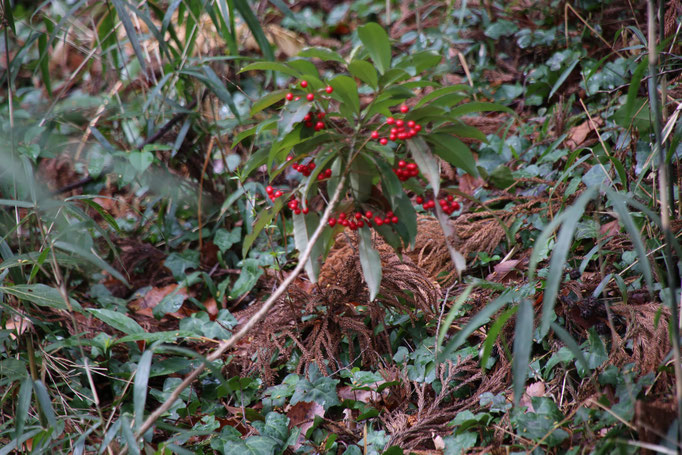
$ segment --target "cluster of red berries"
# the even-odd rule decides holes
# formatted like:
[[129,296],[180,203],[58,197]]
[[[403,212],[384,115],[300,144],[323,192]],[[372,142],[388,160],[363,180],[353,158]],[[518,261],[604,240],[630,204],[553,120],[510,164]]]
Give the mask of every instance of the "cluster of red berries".
[[[440,205],[443,212],[449,215],[459,210],[460,206],[459,202],[454,200],[454,197],[451,195],[447,195],[447,196],[438,200],[439,205]],[[423,209],[427,210],[435,208],[435,200],[424,200],[424,198],[418,195],[415,199],[416,204],[421,204]]]
[[398,168],[392,169],[400,181],[405,181],[412,177],[416,177],[419,175],[419,171],[418,167],[416,163],[408,163],[402,159],[398,163]]
[[[323,120],[326,114],[323,112],[316,113],[318,114],[313,113],[309,113],[304,116],[303,121],[305,126],[309,128],[314,128],[315,131],[319,131],[325,128],[325,123],[321,120]],[[317,119],[316,122],[313,120]]]
[[[296,171],[299,172],[305,176],[308,177],[312,172],[315,169],[316,165],[313,161],[311,161],[307,164],[298,164],[296,163],[292,164],[292,168]],[[292,159],[292,157],[288,157],[288,161]]]
[[306,202],[305,207],[302,208],[299,206],[300,202],[296,199],[292,199],[287,204],[290,210],[292,210],[294,214],[298,215],[302,213],[304,214],[308,214],[309,210],[307,206],[307,199]]
[[[293,100],[297,101],[302,98],[299,96],[295,96],[291,91],[284,96],[287,101],[291,101]],[[315,93],[306,93],[306,99],[311,102],[315,99]],[[306,80],[302,80],[300,83],[301,88],[308,88],[308,83]],[[328,86],[324,89],[327,94],[331,94],[333,91],[333,87]]]
[[378,226],[393,224],[398,224],[399,219],[392,211],[388,211],[383,219],[380,215],[374,215],[372,211],[369,210],[363,213],[357,212],[351,216],[341,212],[338,216],[338,220],[334,217],[329,218],[328,223],[330,227],[334,227],[337,223],[352,230],[356,230],[363,227],[366,223],[367,227],[372,227],[373,223]]
[[281,197],[284,193],[280,190],[276,190],[271,186],[267,186],[265,190],[268,195],[269,199],[274,202],[277,198]]
[[[413,120],[405,121],[402,119],[396,119],[393,117],[387,117],[385,122],[387,125],[391,125],[388,138],[384,137],[380,137],[380,133],[377,129],[371,133],[371,138],[379,141],[380,145],[386,145],[390,141],[394,142],[397,141],[409,139],[416,135],[421,131],[422,127]],[[401,113],[406,113],[410,110],[406,105],[402,105],[400,108]]]

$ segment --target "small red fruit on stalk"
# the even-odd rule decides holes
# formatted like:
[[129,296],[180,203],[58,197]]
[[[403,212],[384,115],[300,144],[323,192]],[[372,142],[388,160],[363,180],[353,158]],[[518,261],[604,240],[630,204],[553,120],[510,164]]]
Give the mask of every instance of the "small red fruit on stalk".
[[336,220],[334,217],[330,217],[332,218],[329,218],[328,223],[330,227],[334,227],[335,226],[337,221]]
[[265,189],[265,190],[268,195],[272,195],[274,192],[274,188],[271,186],[267,186]]
[[308,207],[306,207],[302,209],[302,213],[304,214],[308,214],[309,212],[309,211]]
[[317,114],[317,118],[320,120],[324,118],[326,115],[326,113],[325,112],[321,112]]
[[400,160],[398,163],[398,167],[400,168],[404,168],[407,164],[404,160]]
[[287,93],[285,97],[287,101],[291,101],[295,98],[294,97],[293,93]]
[[391,219],[392,224],[396,224],[400,221],[399,220],[397,216],[393,216]]
[[395,121],[396,127],[400,128],[403,127],[404,127],[404,121],[400,119],[399,119]]
[[357,219],[355,220],[360,220],[362,217],[363,216],[361,212],[356,212],[354,216]]
[[393,117],[389,117],[386,119],[386,123],[390,125],[395,123],[395,119]]
[[333,87],[329,86],[328,85],[325,89],[326,93],[331,94],[333,91]]
[[455,201],[454,200],[451,204],[451,207],[456,211],[460,209],[460,205],[459,202]]
[[373,217],[373,213],[369,210],[365,212],[365,217],[369,219],[371,219]]
[[346,219],[346,214],[344,213],[340,213],[338,216],[339,219],[341,220]]
[[387,145],[388,141],[386,138],[381,138],[379,142],[380,142],[381,145]]
[[300,82],[300,86],[303,88],[306,88],[308,86],[308,82],[305,80],[304,80]]
[[383,219],[378,216],[375,216],[374,219],[374,223],[378,226],[384,225],[383,224]]
[[324,172],[326,178],[331,177],[332,173],[332,170],[330,169],[326,169]]
[[407,126],[410,128],[414,128],[416,124],[413,120],[410,120],[407,122]]
[[417,124],[414,126],[414,130],[417,132],[421,131],[422,128],[421,125]]
[[401,113],[403,113],[403,114],[408,112],[409,110],[408,106],[404,105],[403,104],[400,108]]
[[371,134],[371,138],[374,139],[378,139],[379,137],[379,132],[377,131],[373,131]]
[[284,193],[280,190],[278,190],[274,192],[273,196],[276,198],[278,198],[282,196],[283,194]]
[[424,202],[422,197],[421,196],[417,196],[415,199],[415,202],[418,204],[422,204]]
[[306,99],[309,101],[313,101],[315,97],[316,96],[312,93],[310,93],[306,95]]
[[315,130],[318,131],[324,129],[325,124],[321,121],[318,121],[315,125]]

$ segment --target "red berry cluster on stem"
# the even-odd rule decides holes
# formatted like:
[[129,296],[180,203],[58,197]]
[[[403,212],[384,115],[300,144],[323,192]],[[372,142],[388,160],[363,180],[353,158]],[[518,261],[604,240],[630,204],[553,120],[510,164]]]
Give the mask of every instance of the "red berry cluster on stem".
[[267,186],[265,190],[268,195],[269,199],[274,202],[277,198],[281,197],[284,193],[280,190],[276,190],[271,186]]
[[[448,195],[444,197],[437,200],[443,212],[449,215],[461,209],[461,207],[458,201],[456,201],[452,195]],[[431,199],[425,200],[422,196],[418,196],[414,199],[417,204],[421,205],[424,210],[434,209],[436,205],[435,201]]]
[[400,181],[405,181],[412,177],[416,177],[419,175],[419,171],[418,167],[416,163],[408,163],[402,159],[398,163],[398,168],[392,169]]
[[300,202],[296,199],[292,199],[287,204],[289,209],[293,211],[294,214],[298,215],[302,213],[307,215],[309,211],[308,206],[308,202],[306,199],[305,203],[305,206],[301,208],[300,206]]
[[365,226],[372,227],[373,224],[377,226],[395,224],[399,223],[399,219],[392,211],[388,211],[383,218],[379,215],[374,215],[373,211],[367,210],[365,213],[357,212],[352,215],[348,215],[342,212],[336,217],[330,217],[328,221],[329,226],[334,227],[337,223],[353,231]]
[[[407,121],[390,116],[386,118],[385,123],[386,124],[391,126],[388,138],[384,137],[380,137],[380,133],[377,129],[371,133],[371,139],[378,140],[381,145],[387,145],[389,141],[394,142],[409,139],[417,135],[423,127],[412,120]],[[404,114],[408,112],[409,108],[405,105],[400,106],[400,112]]]

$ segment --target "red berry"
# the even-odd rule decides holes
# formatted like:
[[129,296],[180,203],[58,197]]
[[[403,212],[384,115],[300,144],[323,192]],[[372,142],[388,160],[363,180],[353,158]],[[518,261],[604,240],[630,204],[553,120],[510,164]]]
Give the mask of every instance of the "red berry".
[[410,163],[406,165],[406,169],[409,171],[417,170],[418,168],[416,164],[417,163]]
[[389,117],[386,119],[386,123],[390,125],[395,123],[395,119],[393,117]]
[[312,115],[309,113],[308,113],[304,116],[303,120],[304,122],[308,122],[312,120]]
[[397,216],[393,216],[391,219],[391,223],[393,224],[397,224],[399,221],[398,217]]
[[394,127],[395,128],[391,128],[390,133],[392,135],[394,135],[398,133],[398,129]]
[[385,138],[381,138],[379,141],[381,145],[386,145],[388,142],[389,141]]
[[308,86],[308,82],[305,80],[304,80],[300,82],[300,86],[303,88],[306,88]]
[[407,122],[407,126],[410,128],[414,128],[416,124],[413,120],[410,120]]
[[423,202],[423,198],[421,196],[417,196],[415,199],[415,202],[418,204],[422,204]]
[[359,227],[358,226],[354,221],[350,221],[352,222],[349,222],[349,227],[351,230],[355,230]]
[[305,126],[311,128],[309,127],[313,127],[313,122],[311,121],[306,121],[305,124]]
[[345,227],[349,226],[349,223],[347,219],[343,219],[339,221],[340,224]]
[[447,201],[448,201],[452,202],[454,199],[454,197],[450,194],[449,193],[446,197]]
[[285,97],[287,99],[285,100],[291,101],[295,98],[294,97],[293,93],[289,93],[291,92],[287,93]]
[[311,169],[311,171],[315,169],[316,165],[315,163],[311,161],[308,165],[309,166],[307,166],[310,171]]
[[389,136],[389,140],[391,141],[395,141],[397,138],[398,137],[394,134],[392,134]]
[[275,200],[276,199],[274,195],[271,195],[269,196],[270,200],[274,202]]
[[421,131],[422,128],[421,125],[417,124],[414,126],[414,130],[417,132]]
[[404,126],[404,121],[401,119],[399,119],[395,121],[396,126],[399,128]]
[[306,99],[309,101],[313,101],[315,97],[316,96],[312,93],[310,93],[306,95]]
[[331,94],[333,91],[333,87],[329,86],[328,85],[325,89],[326,93]]
[[398,134],[397,137],[399,140],[403,140],[407,139],[407,137],[406,133],[402,132]]
[[320,173],[319,175],[318,173],[317,180],[320,181],[324,180],[325,176],[324,173]]
[[403,113],[407,113],[409,110],[408,106],[404,105],[403,104],[400,108],[400,111]]
[[391,211],[388,211],[386,215],[388,217],[393,217],[394,215],[395,214]]
[[371,134],[371,138],[374,139],[378,139],[379,137],[379,132],[377,131],[373,131]]
[[356,212],[354,216],[357,220],[360,220],[362,217],[363,216],[361,212]]
[[392,217],[388,217],[388,216],[384,218],[383,221],[384,224],[390,224],[392,219]]
[[341,220],[346,219],[346,214],[344,213],[340,213],[338,216],[339,219]]
[[455,201],[453,203],[452,201],[451,207],[456,211],[460,209],[460,206],[459,202]]
[[332,170],[330,169],[326,169],[324,172],[325,176],[327,177],[331,177],[332,173]]
[[358,220],[360,221],[356,221],[358,222],[356,223],[359,228],[362,228],[364,226],[364,222],[362,220]]
[[381,226],[383,224],[383,220],[379,216],[375,216],[374,218],[374,222],[377,226]]
[[315,129],[319,131],[320,130],[324,129],[325,124],[321,121],[318,121],[315,125]]
[[300,96],[296,96],[294,100],[294,101],[298,101],[302,98]]
[[277,192],[276,190],[273,196],[276,198],[282,197],[283,193],[281,190],[277,190]]
[[325,112],[321,112],[317,114],[317,118],[320,120],[324,118],[326,115],[326,113]]
[[369,210],[365,212],[365,217],[369,219],[371,219],[373,217],[373,213]]
[[294,209],[294,214],[299,215],[301,214],[301,210],[299,208],[295,208],[297,209]]
[[306,207],[302,209],[302,213],[304,214],[308,214],[309,212],[309,211],[308,207]]
[[271,186],[267,186],[265,189],[266,193],[269,195],[273,194],[274,190],[275,189]]
[[439,205],[443,208],[447,206],[448,204],[447,200],[445,199],[439,199]]
[[400,168],[404,168],[407,164],[404,160],[400,160],[398,163],[398,167]]
[[328,223],[330,227],[334,227],[336,224],[336,219],[332,217],[330,219],[329,217]]

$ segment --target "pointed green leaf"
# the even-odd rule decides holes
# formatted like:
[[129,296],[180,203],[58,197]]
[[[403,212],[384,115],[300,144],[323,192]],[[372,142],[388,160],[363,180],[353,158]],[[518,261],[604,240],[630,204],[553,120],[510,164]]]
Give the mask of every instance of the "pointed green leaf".
[[391,47],[388,35],[384,28],[375,23],[369,23],[357,29],[358,36],[369,53],[377,68],[380,74],[384,74],[391,66]]
[[374,89],[378,89],[378,76],[375,67],[369,63],[363,60],[353,60],[348,67],[350,74],[359,79]]
[[519,305],[519,309],[517,314],[513,350],[513,360],[512,371],[514,396],[515,404],[518,404],[523,392],[526,379],[528,372],[528,368],[533,340],[533,321],[534,315],[532,303],[529,299],[524,298]]
[[382,267],[380,257],[377,251],[371,246],[371,232],[366,226],[358,230],[360,240],[358,245],[359,255],[365,281],[368,287],[370,295],[370,301],[373,301],[379,292],[382,275]]
[[412,139],[407,140],[407,145],[409,150],[420,170],[428,180],[432,188],[433,192],[437,195],[440,189],[440,173],[439,164],[432,154],[426,142],[421,137],[417,137]]
[[134,412],[134,417],[135,429],[139,430],[144,420],[144,411],[147,397],[148,383],[150,375],[152,356],[152,351],[146,350],[140,358],[135,375],[133,394]]
[[145,333],[145,331],[136,321],[122,313],[107,309],[87,308],[86,310],[105,323],[114,328],[128,335],[140,333]]
[[341,63],[345,63],[345,61],[341,55],[336,52],[324,47],[309,47],[303,49],[298,55],[301,57],[313,58],[317,58],[323,61],[335,61]]
[[277,90],[267,94],[262,97],[252,105],[250,112],[251,116],[253,116],[258,113],[276,103],[282,100],[286,96],[287,90]]
[[330,81],[330,85],[333,87],[334,91],[331,96],[336,99],[347,105],[353,113],[358,113],[360,107],[358,91],[356,82],[351,77],[340,75],[334,78]]

